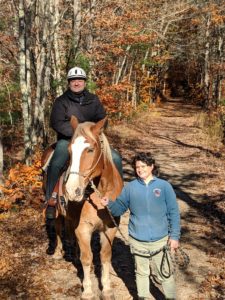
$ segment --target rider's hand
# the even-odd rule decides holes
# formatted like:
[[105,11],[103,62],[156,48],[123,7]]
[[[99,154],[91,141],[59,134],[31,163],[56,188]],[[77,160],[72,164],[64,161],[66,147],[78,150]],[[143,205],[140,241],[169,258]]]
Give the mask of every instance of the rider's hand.
[[106,197],[104,197],[101,199],[101,203],[104,207],[108,205],[109,201],[110,200]]
[[179,241],[171,239],[169,239],[168,244],[170,247],[171,252],[175,252],[175,251],[179,246]]

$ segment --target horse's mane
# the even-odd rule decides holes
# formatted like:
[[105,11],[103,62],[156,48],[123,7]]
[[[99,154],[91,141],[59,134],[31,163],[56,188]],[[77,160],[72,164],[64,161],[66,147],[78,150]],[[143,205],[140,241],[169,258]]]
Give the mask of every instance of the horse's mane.
[[102,132],[100,137],[103,147],[104,159],[107,160],[112,163],[113,162],[112,157],[110,146],[107,138],[104,133],[103,134]]
[[[91,127],[96,123],[90,122],[86,122],[82,123],[79,123],[78,126],[77,126],[73,136],[73,139],[80,135],[84,136],[93,140],[97,143],[96,137],[93,134],[91,130]],[[112,163],[112,156],[110,146],[107,138],[103,132],[101,134],[100,132],[99,138],[103,152],[105,162],[106,161],[108,161]]]

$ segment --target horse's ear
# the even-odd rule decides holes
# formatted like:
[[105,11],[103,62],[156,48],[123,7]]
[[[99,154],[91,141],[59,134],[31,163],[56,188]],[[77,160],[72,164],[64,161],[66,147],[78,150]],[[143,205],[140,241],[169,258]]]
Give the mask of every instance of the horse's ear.
[[93,134],[98,135],[104,130],[104,127],[107,122],[107,117],[105,117],[105,118],[97,122],[92,128],[92,130]]
[[70,121],[70,123],[73,129],[77,129],[75,128],[77,127],[79,123],[77,118],[73,115],[72,114]]

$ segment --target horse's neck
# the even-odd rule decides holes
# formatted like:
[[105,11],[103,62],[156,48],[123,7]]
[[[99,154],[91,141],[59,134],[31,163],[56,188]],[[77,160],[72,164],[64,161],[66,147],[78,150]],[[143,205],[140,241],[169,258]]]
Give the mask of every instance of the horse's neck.
[[110,163],[111,162],[106,162],[102,173],[98,187],[98,188],[102,195],[109,197],[112,201],[113,200],[119,195],[121,191],[123,186],[123,182],[119,173],[117,169],[114,164]]

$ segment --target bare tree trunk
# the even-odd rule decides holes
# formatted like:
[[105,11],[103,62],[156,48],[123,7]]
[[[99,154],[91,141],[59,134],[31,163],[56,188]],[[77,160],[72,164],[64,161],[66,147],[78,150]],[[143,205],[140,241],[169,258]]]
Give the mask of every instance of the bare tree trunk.
[[[128,83],[132,82],[131,81],[131,77],[133,69],[134,62],[134,58],[133,58],[130,65],[128,74],[128,78],[126,79],[128,79]],[[131,92],[129,86],[127,90],[127,95],[126,100],[129,101],[130,95]],[[133,94],[133,91],[132,92]]]
[[130,67],[128,76],[128,80],[129,84],[131,81],[131,77],[133,69],[134,62],[134,58],[133,57]]
[[81,4],[81,0],[74,0],[72,1],[73,5],[73,14],[71,18],[72,18],[72,29],[73,31],[71,39],[71,44],[70,46],[66,64],[66,68],[68,69],[70,62],[76,60],[77,56],[79,53],[78,51],[81,39],[82,38],[83,38],[84,41],[86,36],[82,37],[81,36],[81,23],[82,19],[81,10],[82,9]]
[[[38,0],[34,1],[29,1],[19,0],[19,33],[20,55],[20,84],[22,96],[22,105],[24,125],[24,135],[25,157],[26,164],[31,164],[31,156],[34,146],[45,141],[44,112],[47,93],[49,89],[50,68],[52,43],[54,38],[53,25],[53,18],[54,14],[53,9],[53,0],[47,1],[42,1]],[[36,73],[36,81],[35,85],[36,89],[36,96],[33,102],[31,99],[31,52],[32,47],[31,43],[33,39],[36,43],[33,57]],[[34,39],[32,37],[32,29],[35,27],[36,34]],[[54,2],[55,5],[58,4]]]
[[52,56],[53,64],[52,68],[53,66],[54,81],[55,79],[57,84],[56,91],[56,95],[58,96],[62,94],[63,92],[63,90],[61,82],[61,73],[60,75],[61,60],[59,46],[59,35],[58,33],[60,20],[59,7],[59,0],[54,0],[56,1],[53,1],[52,11],[53,25],[54,30],[53,33],[53,52]]
[[204,66],[204,90],[206,99],[206,103],[205,104],[206,108],[209,108],[210,104],[209,102],[210,94],[209,96],[210,84],[210,77],[209,73],[210,63],[209,59],[210,51],[210,44],[209,40],[210,34],[209,28],[210,28],[210,19],[209,15],[207,20],[206,35],[206,40],[205,49]]
[[[222,65],[223,60],[224,56],[223,58],[224,50],[223,52],[224,48],[224,41],[222,37],[222,34],[219,38],[218,48],[219,56],[219,60],[221,63],[221,67]],[[218,102],[221,103],[222,97],[222,87],[223,75],[221,74],[222,72],[223,71],[219,70],[219,76],[218,93]]]
[[73,42],[74,50],[74,55],[76,56],[77,51],[79,46],[80,39],[80,35],[81,17],[81,1],[79,0],[74,0],[74,6],[73,4],[74,12],[74,23],[73,27],[74,33],[74,44]]
[[90,0],[89,3],[90,3],[88,17],[89,15],[89,20],[88,24],[89,30],[89,34],[87,36],[87,51],[90,53],[92,53],[94,39],[93,32],[92,27],[93,29],[93,21],[92,21],[94,17],[96,5],[96,0]]
[[134,81],[134,82],[132,94],[132,106],[135,110],[137,106],[137,83],[136,74],[135,72]]
[[211,106],[217,108],[220,102],[220,89],[222,76],[221,71],[221,66],[223,65],[222,56],[222,50],[223,40],[221,36],[219,36],[218,41],[218,46],[215,56],[215,61],[217,61],[219,65],[217,69],[212,72],[212,95]]
[[86,37],[86,48],[87,52],[93,59],[89,61],[90,65],[91,71],[89,75],[90,79],[95,75],[94,73],[95,57],[93,54],[94,39],[93,30],[94,26],[93,25],[93,21],[95,13],[96,5],[97,0],[90,0],[89,2],[89,6],[88,19],[89,17],[88,26],[88,32],[89,32]]
[[119,80],[120,81],[123,69],[124,69],[124,66],[126,62],[127,58],[127,54],[131,47],[131,45],[128,45],[126,49],[126,53],[123,58],[119,68],[117,74],[115,81],[115,84],[118,84]]
[[36,46],[36,76],[37,80],[36,87],[36,96],[34,109],[33,124],[32,141],[34,145],[40,144],[45,144],[46,140],[46,137],[44,121],[44,112],[47,95],[50,85],[50,77],[51,55],[52,48],[55,28],[54,27],[54,21],[52,16],[54,15],[53,2],[54,0],[50,0],[46,2],[39,0],[37,8],[38,8],[37,14],[35,20],[38,38]]
[[31,131],[31,119],[32,121],[31,112],[31,97],[30,88],[31,84],[30,79],[30,53],[29,46],[27,43],[28,39],[27,38],[27,26],[25,16],[25,10],[24,1],[20,0],[19,3],[19,48],[20,78],[20,85],[22,96],[22,107],[24,127],[24,138],[25,160],[28,165],[30,162],[30,155],[32,150]]
[[[144,62],[146,61],[148,57],[149,53],[149,47],[148,47],[145,53],[144,60]],[[145,62],[144,64],[143,62],[142,67],[142,72],[146,71],[145,70]]]

